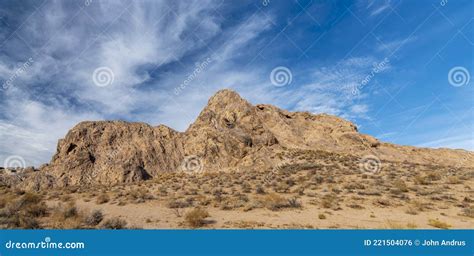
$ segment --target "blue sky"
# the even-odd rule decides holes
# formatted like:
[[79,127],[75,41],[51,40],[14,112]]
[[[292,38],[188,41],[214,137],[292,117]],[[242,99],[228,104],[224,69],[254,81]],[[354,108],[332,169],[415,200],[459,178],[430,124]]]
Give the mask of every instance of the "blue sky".
[[0,159],[3,163],[13,156],[23,158],[27,165],[37,165],[49,161],[56,148],[56,142],[79,121],[117,119],[167,125],[182,132],[197,116],[211,95],[221,88],[232,88],[253,103],[266,103],[290,110],[333,114],[349,119],[359,127],[360,131],[374,136],[384,141],[407,145],[458,148],[474,150],[474,91],[473,82],[474,2],[469,0],[442,0],[398,1],[392,0],[314,1],[206,1],[24,1],[9,0],[0,2],[0,98]]

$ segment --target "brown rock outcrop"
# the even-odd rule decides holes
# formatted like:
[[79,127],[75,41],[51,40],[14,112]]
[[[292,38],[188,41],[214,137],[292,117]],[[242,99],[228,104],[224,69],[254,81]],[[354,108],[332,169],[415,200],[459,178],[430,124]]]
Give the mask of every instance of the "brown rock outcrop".
[[21,180],[33,188],[52,186],[93,185],[109,185],[146,180],[152,178],[160,172],[183,170],[199,171],[240,170],[260,168],[271,169],[281,161],[279,154],[293,150],[312,151],[323,151],[360,157],[372,154],[381,160],[419,164],[430,164],[473,168],[474,158],[472,152],[462,150],[417,148],[383,143],[370,136],[359,133],[356,126],[350,122],[334,116],[323,114],[316,115],[306,112],[289,112],[270,105],[252,105],[232,90],[221,90],[212,97],[197,119],[186,131],[181,133],[162,125],[154,127],[144,123],[132,123],[120,121],[93,121],[81,122],[68,132],[64,139],[59,140],[57,151],[49,165],[43,166],[41,170]]

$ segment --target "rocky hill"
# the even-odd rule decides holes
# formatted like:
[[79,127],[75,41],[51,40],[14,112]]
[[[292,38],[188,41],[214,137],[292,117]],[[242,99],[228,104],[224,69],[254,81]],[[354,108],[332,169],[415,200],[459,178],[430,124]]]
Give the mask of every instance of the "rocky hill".
[[[221,90],[211,98],[194,123],[184,132],[178,132],[164,125],[153,126],[143,123],[132,123],[120,121],[89,121],[79,123],[67,133],[64,139],[59,140],[57,150],[50,163],[41,167],[37,172],[30,171],[20,175],[0,175],[0,181],[9,185],[19,184],[36,189],[47,187],[59,187],[81,185],[110,185],[148,180],[163,172],[183,171],[187,172],[242,171],[257,169],[270,171],[283,164],[313,163],[318,161],[316,152],[326,155],[345,156],[364,161],[367,157],[378,166],[386,162],[399,162],[426,165],[474,168],[474,157],[472,152],[461,150],[420,148],[383,143],[373,137],[359,133],[356,126],[350,122],[334,116],[323,114],[315,115],[308,112],[289,112],[270,105],[253,105],[240,97],[236,92],[229,90]],[[291,156],[303,154],[310,151],[312,158],[296,158]]]

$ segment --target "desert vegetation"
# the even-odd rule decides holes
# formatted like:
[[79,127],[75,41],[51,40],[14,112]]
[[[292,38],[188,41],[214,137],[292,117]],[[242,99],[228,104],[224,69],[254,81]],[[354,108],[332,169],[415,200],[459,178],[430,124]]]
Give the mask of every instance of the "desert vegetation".
[[121,229],[126,228],[441,228],[473,228],[474,171],[467,168],[452,168],[430,165],[418,165],[410,163],[385,162],[380,172],[375,174],[361,172],[354,157],[320,153],[316,151],[301,151],[279,156],[284,160],[293,159],[287,164],[279,166],[278,170],[248,170],[237,172],[207,172],[196,174],[177,172],[163,173],[148,181],[112,186],[71,187],[44,191],[24,191],[6,187],[1,187],[0,210],[0,228],[58,228],[62,229],[81,228]]

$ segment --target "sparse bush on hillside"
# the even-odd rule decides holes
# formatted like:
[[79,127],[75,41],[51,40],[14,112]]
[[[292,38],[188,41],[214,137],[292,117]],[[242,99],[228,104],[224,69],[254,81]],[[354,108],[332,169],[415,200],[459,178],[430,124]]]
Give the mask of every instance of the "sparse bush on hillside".
[[77,208],[73,202],[70,202],[66,205],[60,204],[53,208],[51,210],[49,221],[49,227],[56,229],[78,229],[84,227],[84,222],[83,224],[84,217],[82,213]]
[[467,207],[462,210],[462,215],[465,216],[472,218],[474,218],[474,206],[469,206],[471,207]]
[[288,199],[288,207],[293,208],[301,208],[302,205],[301,204],[295,196],[294,198],[292,198]]
[[96,200],[97,205],[98,204],[102,204],[106,203],[110,201],[110,197],[106,194],[104,194],[106,193],[99,195]]
[[102,228],[107,229],[112,229],[116,230],[121,229],[125,229],[127,225],[127,223],[126,221],[116,217],[113,218],[109,219],[108,219],[103,223]]
[[3,206],[0,212],[0,227],[8,228],[12,228],[33,229],[42,228],[37,218],[45,216],[47,213],[47,208],[40,195],[32,193],[25,193],[18,199],[9,198],[4,200],[2,204]]
[[460,184],[461,182],[461,181],[458,177],[454,176],[449,176],[447,179],[447,183],[450,184]]
[[170,198],[167,203],[167,207],[170,208],[174,209],[175,208],[184,208],[192,206],[192,200],[188,200],[181,198]]
[[148,189],[144,188],[139,188],[129,191],[128,196],[134,203],[142,203],[148,200],[150,200],[154,198],[152,194],[150,193]]
[[78,216],[78,211],[75,205],[73,204],[69,204],[69,205],[65,207],[62,213],[64,218],[66,219],[68,218],[72,218]]
[[394,194],[404,193],[409,191],[407,186],[405,182],[403,180],[399,179],[395,180],[393,183],[394,190],[393,188],[391,191]]
[[186,222],[190,227],[194,228],[198,228],[203,226],[206,224],[205,219],[208,217],[210,217],[209,213],[204,209],[200,208],[195,208],[186,214],[185,218]]
[[302,204],[298,201],[296,197],[288,199],[279,195],[275,193],[271,193],[266,196],[262,199],[262,203],[264,204],[266,208],[270,210],[275,211],[285,208],[300,208]]
[[410,205],[409,204],[407,211],[405,212],[412,215],[416,215],[420,212],[424,211],[426,209],[426,205],[422,202],[418,200],[414,200],[416,201],[412,201]]
[[256,193],[259,194],[265,194],[265,192],[264,188],[260,185],[259,184],[256,188]]
[[87,216],[84,221],[87,226],[91,226],[92,227],[96,226],[102,222],[103,218],[103,213],[99,210],[95,210]]
[[334,210],[335,210],[339,209],[339,205],[337,196],[334,194],[328,194],[324,196],[323,197],[321,202],[321,206],[324,208],[330,208]]
[[428,224],[431,226],[442,229],[448,229],[452,226],[448,224],[439,220],[440,219],[429,219]]
[[417,185],[429,185],[431,183],[429,179],[428,180],[427,176],[418,175],[414,177],[414,183]]

